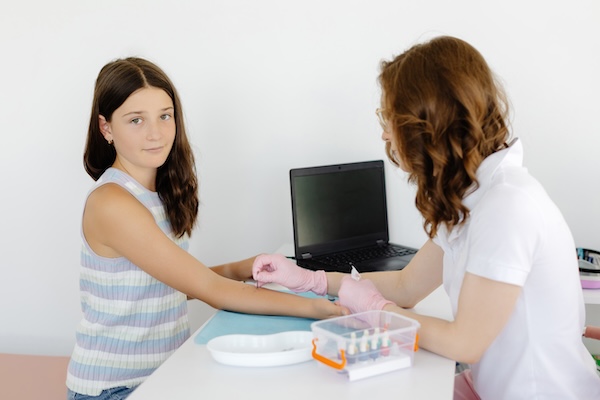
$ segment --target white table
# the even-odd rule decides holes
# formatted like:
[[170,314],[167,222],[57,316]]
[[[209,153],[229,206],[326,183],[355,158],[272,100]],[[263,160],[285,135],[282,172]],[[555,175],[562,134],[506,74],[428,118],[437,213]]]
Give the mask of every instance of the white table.
[[[204,328],[204,324],[153,374],[130,396],[129,400],[200,399],[230,399],[251,396],[264,400],[275,399],[298,400],[329,399],[349,399],[364,400],[383,395],[404,399],[451,399],[453,394],[455,362],[422,349],[416,353],[413,367],[365,379],[349,382],[346,377],[314,360],[298,364],[280,367],[235,367],[220,364],[213,360],[205,346],[196,344],[193,339]],[[451,320],[452,316],[448,298],[441,286],[415,307],[415,312]],[[600,289],[583,291],[586,304],[600,304]],[[291,245],[283,245],[277,252],[288,255],[294,253]]]
[[[211,356],[204,345],[199,345],[194,342],[195,336],[203,329],[203,325],[160,367],[128,398],[132,400],[195,399],[232,399],[250,396],[263,400],[276,399],[292,400],[297,399],[348,399],[365,400],[383,395],[404,399],[452,399],[453,393],[455,362],[422,349],[415,354],[414,363],[412,367],[377,376],[351,382],[344,376],[314,360],[292,365],[277,367],[237,367],[218,364]],[[450,306],[443,288],[439,288],[414,308],[419,313],[451,319]]]

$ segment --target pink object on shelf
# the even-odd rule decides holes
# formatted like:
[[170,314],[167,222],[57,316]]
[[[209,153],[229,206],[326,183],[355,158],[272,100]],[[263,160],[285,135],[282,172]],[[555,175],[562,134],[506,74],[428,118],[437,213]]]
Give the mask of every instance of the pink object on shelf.
[[584,279],[582,276],[581,280],[582,288],[587,289],[600,289],[600,280],[594,280]]

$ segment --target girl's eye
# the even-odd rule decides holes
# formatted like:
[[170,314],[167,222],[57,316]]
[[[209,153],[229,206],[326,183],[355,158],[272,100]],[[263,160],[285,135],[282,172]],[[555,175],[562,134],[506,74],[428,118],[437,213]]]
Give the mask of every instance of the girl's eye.
[[136,125],[140,124],[142,121],[142,119],[140,118],[135,118],[131,120],[131,124],[132,123]]
[[161,116],[161,119],[165,121],[169,120],[173,117],[169,114],[165,114]]

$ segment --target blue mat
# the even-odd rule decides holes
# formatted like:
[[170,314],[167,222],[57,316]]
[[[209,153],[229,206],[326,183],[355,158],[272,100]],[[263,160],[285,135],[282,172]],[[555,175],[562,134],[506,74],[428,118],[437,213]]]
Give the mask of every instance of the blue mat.
[[[252,334],[256,335],[273,334],[288,331],[310,331],[312,322],[317,320],[297,317],[260,315],[246,314],[220,310],[211,318],[203,329],[195,336],[194,341],[197,344],[205,344],[214,337],[231,334]],[[302,297],[320,297],[310,293],[301,293]]]

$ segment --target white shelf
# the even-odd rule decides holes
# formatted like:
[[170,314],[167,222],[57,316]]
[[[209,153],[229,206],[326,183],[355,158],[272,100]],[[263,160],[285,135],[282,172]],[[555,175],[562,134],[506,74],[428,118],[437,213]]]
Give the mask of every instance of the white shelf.
[[596,304],[600,305],[600,289],[583,289],[584,300],[586,304]]

